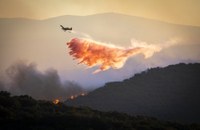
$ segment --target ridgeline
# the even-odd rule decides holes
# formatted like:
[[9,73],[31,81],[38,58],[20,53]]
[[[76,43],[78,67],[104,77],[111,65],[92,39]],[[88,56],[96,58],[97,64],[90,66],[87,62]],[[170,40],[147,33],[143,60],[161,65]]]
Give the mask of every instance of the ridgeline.
[[200,63],[189,64],[185,64],[181,63],[176,65],[171,65],[164,68],[153,68],[143,72],[121,82],[115,82],[107,83],[105,86],[95,90],[88,94],[87,96],[79,97],[73,100],[69,100],[65,102],[67,105],[76,106],[87,106],[97,110],[106,111],[116,111],[126,113],[130,115],[139,115],[155,117],[164,120],[181,122],[186,123],[200,123]]

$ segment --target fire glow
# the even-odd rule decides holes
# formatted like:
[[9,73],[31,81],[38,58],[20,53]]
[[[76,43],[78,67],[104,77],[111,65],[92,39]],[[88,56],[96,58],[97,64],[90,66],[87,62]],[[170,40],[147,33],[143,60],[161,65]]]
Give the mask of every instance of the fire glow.
[[101,71],[104,71],[110,68],[117,69],[123,67],[127,59],[132,56],[139,54],[143,54],[145,58],[148,58],[152,56],[154,52],[162,50],[159,48],[151,45],[143,44],[140,46],[137,45],[139,44],[136,44],[131,47],[126,49],[122,47],[119,47],[109,44],[102,43],[87,39],[81,39],[75,38],[66,44],[71,51],[68,53],[72,56],[79,61],[79,64],[82,63],[88,66],[88,67],[92,67],[98,65],[100,65],[99,69],[98,69],[92,73],[97,73]]
[[86,96],[88,94],[86,93],[81,93],[76,95],[72,95],[67,99],[71,100],[76,99],[78,97],[82,96]]
[[53,102],[54,104],[58,104],[60,102],[59,99],[54,99]]

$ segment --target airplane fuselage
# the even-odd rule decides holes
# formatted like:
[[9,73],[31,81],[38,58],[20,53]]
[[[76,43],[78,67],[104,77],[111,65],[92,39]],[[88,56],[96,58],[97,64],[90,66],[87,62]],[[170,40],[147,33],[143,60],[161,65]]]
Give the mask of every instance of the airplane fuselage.
[[71,28],[67,27],[62,27],[64,26],[60,25],[63,31],[65,31],[70,30],[68,31],[72,30],[72,26]]

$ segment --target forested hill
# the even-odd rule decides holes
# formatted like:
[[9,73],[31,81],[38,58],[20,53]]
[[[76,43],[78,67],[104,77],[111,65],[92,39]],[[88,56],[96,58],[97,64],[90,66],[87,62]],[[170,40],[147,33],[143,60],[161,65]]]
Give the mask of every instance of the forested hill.
[[125,114],[121,114],[116,112],[102,112],[90,109],[91,108],[84,108],[68,107],[62,103],[54,104],[48,101],[39,101],[34,99],[29,96],[25,95],[19,96],[11,96],[8,92],[2,91],[0,93],[0,129],[3,130],[173,130],[200,130],[200,125],[196,124],[185,125],[176,123],[160,121],[154,118],[147,117],[141,116],[129,116]]
[[164,68],[153,68],[143,72],[121,82],[115,82],[109,83],[102,87],[90,93],[86,96],[78,98],[74,100],[69,100],[65,103],[72,106],[86,106],[90,107],[94,109],[106,111],[113,111],[124,112],[131,115],[140,115],[151,116],[166,120],[182,122],[200,122],[200,63],[189,64],[185,64],[181,63],[176,65],[171,65]]

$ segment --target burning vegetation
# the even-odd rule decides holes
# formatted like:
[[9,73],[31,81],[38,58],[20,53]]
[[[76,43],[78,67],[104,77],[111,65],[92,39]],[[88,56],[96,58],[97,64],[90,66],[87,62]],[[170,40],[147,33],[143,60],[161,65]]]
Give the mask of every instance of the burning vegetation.
[[57,104],[61,101],[58,99],[57,99],[53,100],[54,105],[55,104]]
[[[69,96],[67,99],[68,100],[72,100],[78,97],[82,96],[86,96],[88,94],[83,92],[82,93]],[[55,104],[59,104],[61,101],[65,101],[62,99],[57,98],[52,101],[54,105]]]
[[75,95],[71,95],[68,99],[68,100],[72,100],[78,97],[82,96],[86,96],[88,94],[86,93],[82,93]]

